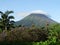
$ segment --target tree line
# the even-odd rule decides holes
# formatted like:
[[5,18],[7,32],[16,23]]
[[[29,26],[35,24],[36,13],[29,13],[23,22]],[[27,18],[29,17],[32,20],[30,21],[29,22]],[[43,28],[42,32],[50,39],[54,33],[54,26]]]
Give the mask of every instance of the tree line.
[[[2,30],[2,32],[0,32],[0,45],[60,45],[60,24],[52,24],[52,25],[50,25],[47,23],[45,27],[40,27],[40,28],[37,28],[37,27],[36,28],[34,24],[31,27],[24,27],[24,26],[21,27],[21,25],[19,25],[19,27],[15,27],[15,25],[14,25],[15,21],[11,19],[14,19],[14,16],[10,15],[11,13],[15,13],[13,11],[6,11],[6,12],[2,12],[2,11],[0,11],[0,15],[1,17],[0,17],[0,29],[2,29],[0,31]],[[10,31],[7,31],[10,30]],[[12,28],[13,28],[13,29]],[[12,30],[11,30],[12,29]]]

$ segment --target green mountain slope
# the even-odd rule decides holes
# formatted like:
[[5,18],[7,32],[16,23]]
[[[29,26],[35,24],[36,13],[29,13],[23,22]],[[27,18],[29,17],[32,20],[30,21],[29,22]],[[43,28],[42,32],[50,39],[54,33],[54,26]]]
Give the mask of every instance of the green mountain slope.
[[44,14],[41,14],[33,13],[27,16],[21,20],[16,22],[15,25],[18,25],[16,26],[21,25],[28,26],[29,27],[33,24],[36,26],[44,26],[48,23],[49,24],[57,23],[56,22]]

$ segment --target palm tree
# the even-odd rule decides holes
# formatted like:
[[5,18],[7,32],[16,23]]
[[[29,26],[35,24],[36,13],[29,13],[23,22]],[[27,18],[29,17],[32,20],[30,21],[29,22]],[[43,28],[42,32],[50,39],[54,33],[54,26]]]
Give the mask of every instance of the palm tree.
[[13,16],[9,16],[9,14],[13,13],[13,11],[6,11],[4,14],[1,10],[0,12],[1,17],[0,20],[0,27],[4,29],[5,30],[6,30],[11,27],[13,27],[14,23],[14,21],[10,19],[14,19],[14,17]]

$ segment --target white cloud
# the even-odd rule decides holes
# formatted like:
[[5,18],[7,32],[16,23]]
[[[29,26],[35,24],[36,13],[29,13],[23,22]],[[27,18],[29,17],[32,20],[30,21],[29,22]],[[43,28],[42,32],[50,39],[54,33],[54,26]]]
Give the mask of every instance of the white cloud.
[[48,15],[48,13],[44,11],[40,10],[34,10],[36,11],[26,12],[22,12],[16,13],[16,17],[15,15],[16,19],[15,17],[16,21],[18,21],[22,19],[32,13],[34,13],[43,14]]
[[44,11],[40,10],[36,10],[31,12],[32,13],[44,14],[48,15],[48,13]]
[[29,12],[20,12],[15,14],[17,15],[15,16],[15,18],[16,16],[15,21],[18,21],[29,15]]

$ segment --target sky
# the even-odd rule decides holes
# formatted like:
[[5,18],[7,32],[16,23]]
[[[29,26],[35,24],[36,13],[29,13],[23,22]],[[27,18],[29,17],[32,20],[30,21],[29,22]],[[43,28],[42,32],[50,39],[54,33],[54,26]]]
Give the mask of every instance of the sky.
[[13,15],[15,17],[15,21],[21,20],[23,18],[29,14],[30,12],[38,10],[41,10],[48,13],[50,17],[54,20],[58,22],[60,22],[60,0],[0,0],[0,11],[6,12],[4,11],[10,10],[14,11],[14,13],[10,15]]

